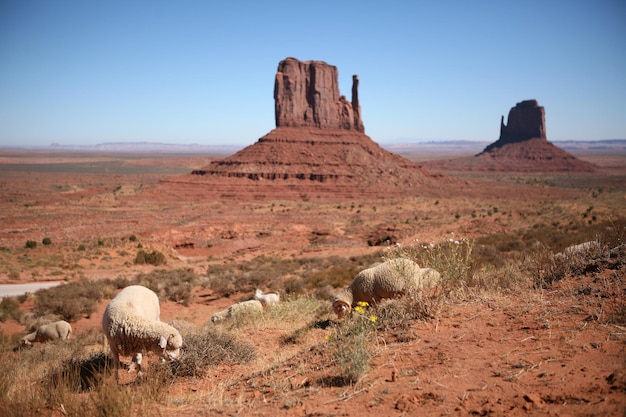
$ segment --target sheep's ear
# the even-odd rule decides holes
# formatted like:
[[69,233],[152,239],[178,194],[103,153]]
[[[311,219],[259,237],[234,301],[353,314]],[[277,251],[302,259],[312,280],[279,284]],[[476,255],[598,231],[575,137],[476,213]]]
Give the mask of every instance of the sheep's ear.
[[159,346],[161,349],[165,349],[167,345],[167,339],[163,336],[162,335],[159,342]]

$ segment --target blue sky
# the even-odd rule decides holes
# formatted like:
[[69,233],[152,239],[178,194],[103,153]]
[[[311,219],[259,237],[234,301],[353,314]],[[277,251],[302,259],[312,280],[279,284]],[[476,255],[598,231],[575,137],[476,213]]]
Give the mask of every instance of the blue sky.
[[341,93],[350,96],[352,73],[360,77],[359,95],[366,133],[379,143],[415,142],[437,140],[498,140],[500,117],[519,101],[534,98],[546,109],[547,137],[552,141],[626,138],[626,4],[623,0],[571,1],[324,1],[166,1],[0,0],[0,145],[90,145],[107,142],[154,142],[213,145],[249,145],[274,128],[273,81],[279,61],[290,56],[303,60],[322,60],[338,67]]

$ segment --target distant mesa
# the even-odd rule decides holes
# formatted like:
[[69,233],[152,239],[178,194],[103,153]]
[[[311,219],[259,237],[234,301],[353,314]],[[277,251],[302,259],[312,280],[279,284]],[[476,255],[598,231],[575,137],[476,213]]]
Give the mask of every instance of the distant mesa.
[[337,68],[322,61],[300,61],[294,58],[287,58],[279,63],[275,79],[274,91],[276,128],[251,145],[229,157],[219,160],[193,172],[189,182],[221,181],[239,179],[243,185],[256,183],[257,189],[260,184],[279,184],[302,187],[313,184],[324,185],[326,190],[332,192],[342,188],[355,192],[376,195],[433,182],[441,182],[442,176],[431,175],[409,160],[382,148],[365,134],[358,94],[359,81],[357,75],[353,76],[352,92],[350,101],[340,94]]
[[509,112],[507,125],[504,124],[504,116],[501,117],[500,137],[497,141],[487,147],[484,152],[487,152],[495,148],[501,147],[507,144],[523,142],[535,138],[542,139],[547,141],[545,118],[545,111],[544,107],[538,105],[537,100],[527,100],[518,103]]
[[483,152],[476,156],[477,160],[470,165],[475,170],[538,172],[594,172],[596,167],[592,164],[581,160],[564,150],[556,146],[547,140],[545,116],[545,108],[538,105],[537,100],[526,100],[516,104],[509,112],[506,126],[502,115],[500,130],[500,139],[486,147]]

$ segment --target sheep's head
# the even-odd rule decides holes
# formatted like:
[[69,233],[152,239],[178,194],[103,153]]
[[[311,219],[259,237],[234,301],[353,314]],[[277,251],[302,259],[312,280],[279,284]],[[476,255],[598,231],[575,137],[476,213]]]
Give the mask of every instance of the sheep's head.
[[340,299],[335,299],[333,302],[333,309],[335,313],[339,318],[343,318],[343,317],[351,312],[351,305],[345,301]]
[[263,294],[262,290],[258,289],[256,289],[255,293],[255,297],[262,297],[263,295]]
[[182,336],[178,332],[170,334],[167,338],[161,335],[159,346],[162,350],[162,354],[165,359],[172,360],[177,359],[180,355],[180,349],[183,343]]

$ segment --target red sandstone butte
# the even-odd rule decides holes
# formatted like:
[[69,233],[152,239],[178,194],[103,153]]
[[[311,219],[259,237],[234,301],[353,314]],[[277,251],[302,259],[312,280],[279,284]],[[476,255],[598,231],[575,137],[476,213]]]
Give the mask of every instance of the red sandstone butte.
[[336,67],[321,61],[298,61],[292,57],[279,62],[274,90],[276,128],[261,138],[255,143],[224,159],[215,161],[185,177],[184,182],[210,182],[215,189],[220,189],[222,196],[243,194],[245,188],[259,196],[279,192],[283,195],[308,189],[318,193],[337,194],[352,193],[375,196],[415,191],[420,192],[438,189],[442,182],[454,182],[441,176],[432,175],[404,157],[385,150],[365,134],[358,99],[358,77],[353,75],[352,101],[348,102],[340,93],[338,86],[338,72]]

